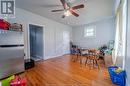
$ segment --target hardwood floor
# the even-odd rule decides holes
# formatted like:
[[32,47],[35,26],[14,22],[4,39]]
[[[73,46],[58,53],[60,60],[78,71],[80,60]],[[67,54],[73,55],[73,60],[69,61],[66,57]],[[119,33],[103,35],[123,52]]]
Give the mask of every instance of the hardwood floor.
[[113,85],[109,77],[107,70],[102,63],[101,61],[100,65],[100,69],[96,68],[90,68],[89,66],[85,66],[83,63],[81,66],[79,62],[72,62],[71,59],[72,55],[66,55],[64,56],[50,59],[45,61],[37,62],[35,67],[26,71],[26,72],[22,74],[23,77],[27,77],[28,83],[27,83],[28,85],[26,86],[116,86],[114,85]]

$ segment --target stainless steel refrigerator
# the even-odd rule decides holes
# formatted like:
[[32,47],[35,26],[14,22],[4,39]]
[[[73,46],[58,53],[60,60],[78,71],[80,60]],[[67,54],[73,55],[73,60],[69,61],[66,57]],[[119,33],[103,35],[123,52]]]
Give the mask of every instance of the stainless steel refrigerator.
[[24,45],[23,32],[11,31],[4,30],[0,30],[0,79],[7,77],[14,74],[19,73],[24,71]]

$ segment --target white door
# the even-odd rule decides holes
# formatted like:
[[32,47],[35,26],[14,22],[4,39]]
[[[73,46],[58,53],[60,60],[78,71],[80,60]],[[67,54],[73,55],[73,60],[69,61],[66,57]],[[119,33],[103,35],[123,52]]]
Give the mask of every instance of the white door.
[[70,33],[67,31],[63,31],[63,54],[69,54],[70,52]]

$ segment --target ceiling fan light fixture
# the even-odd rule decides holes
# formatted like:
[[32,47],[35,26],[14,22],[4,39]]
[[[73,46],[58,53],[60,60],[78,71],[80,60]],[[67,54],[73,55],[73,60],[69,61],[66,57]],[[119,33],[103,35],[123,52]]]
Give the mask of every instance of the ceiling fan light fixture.
[[70,11],[68,10],[64,12],[64,15],[67,16],[71,16],[72,15]]

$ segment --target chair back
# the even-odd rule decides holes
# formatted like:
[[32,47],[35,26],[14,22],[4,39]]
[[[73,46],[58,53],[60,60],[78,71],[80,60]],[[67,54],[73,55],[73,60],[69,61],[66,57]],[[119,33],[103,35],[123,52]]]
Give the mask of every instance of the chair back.
[[88,50],[89,54],[89,58],[90,57],[93,59],[97,59],[98,54],[98,50],[94,49],[90,49],[92,50]]

